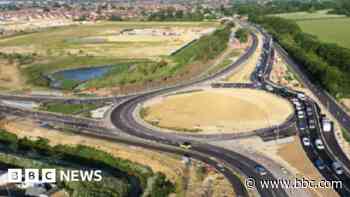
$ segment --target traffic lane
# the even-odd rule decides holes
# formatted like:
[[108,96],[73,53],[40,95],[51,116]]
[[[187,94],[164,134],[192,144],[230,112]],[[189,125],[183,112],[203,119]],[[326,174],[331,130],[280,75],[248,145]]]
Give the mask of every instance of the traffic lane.
[[[294,69],[303,80],[303,81],[318,98],[322,103],[323,105],[327,106],[332,115],[337,119],[341,126],[348,130],[350,130],[350,118],[342,108],[338,106],[336,102],[327,94],[320,88],[312,84],[307,78],[301,70],[299,66],[291,59],[289,57],[279,46],[275,47],[280,51],[285,60],[291,65],[292,65]],[[350,168],[350,163],[349,159],[343,151],[339,144],[338,143],[334,135],[325,135],[325,139],[331,143],[327,143],[330,148],[331,148],[333,153],[338,155],[339,160],[344,163],[349,170]]]
[[[132,112],[135,105],[131,102],[124,105],[124,108],[120,109],[119,114],[117,110],[115,112],[112,116],[115,123],[121,130],[130,134],[136,136],[149,139],[163,143],[167,143],[171,145],[175,145],[186,141],[186,139],[178,138],[174,136],[170,139],[164,136],[154,135],[148,135],[144,133],[150,133],[155,132],[150,129],[138,124],[133,118],[132,113],[127,113],[127,111]],[[258,164],[257,163],[247,162],[247,159],[240,157],[236,153],[213,147],[208,148],[208,145],[201,145],[191,141],[193,149],[217,158],[231,164],[233,166],[238,168],[247,176],[251,176],[258,181],[260,179],[254,171],[254,167]],[[258,187],[258,191],[264,196],[272,196],[272,191]],[[285,192],[280,189],[275,189],[280,193],[285,194]],[[227,155],[235,155],[235,160],[231,157],[227,157]],[[251,165],[249,166],[239,161],[245,161]],[[221,151],[225,151],[226,154],[221,153]],[[267,177],[269,178],[273,180],[273,177]]]
[[[311,134],[303,133],[300,136],[301,143],[303,137],[308,137],[312,140],[310,141],[312,142],[310,146],[306,146],[302,143],[303,148],[307,155],[310,160],[326,180],[331,181],[341,181],[342,183],[343,188],[334,188],[337,192],[343,196],[349,196],[350,194],[349,185],[350,181],[346,175],[337,175],[333,170],[331,166],[333,161],[325,151],[317,149],[314,144],[314,140],[318,138],[318,136],[315,136],[310,133]],[[321,169],[315,164],[316,160],[322,160],[325,166],[325,169]]]
[[[218,162],[215,160],[210,158],[211,156],[201,152],[198,150],[191,151],[181,149],[177,147],[166,146],[148,142],[146,141],[135,140],[123,138],[117,135],[111,133],[103,132],[98,131],[92,128],[82,131],[77,133],[92,137],[94,137],[114,142],[122,143],[134,146],[142,147],[148,149],[165,152],[171,153],[179,155],[184,155],[186,154],[209,165],[214,167],[217,171],[221,172],[228,180],[234,189],[236,195],[244,197],[249,196],[247,191],[244,185],[238,177],[234,173],[235,169],[230,168],[229,166],[224,168],[226,170],[222,170],[222,168],[218,167]],[[197,151],[198,153],[194,152]]]
[[323,105],[328,106],[329,110],[342,126],[348,130],[350,130],[350,117],[343,109],[343,108],[338,105],[335,100],[331,98],[331,96],[324,92],[321,87],[317,87],[317,86],[312,84],[312,83],[303,72],[306,72],[305,70],[303,71],[302,70],[299,66],[299,65],[294,62],[282,49],[281,51],[280,46],[276,47],[281,53],[284,58],[287,62],[289,64],[293,66],[295,70],[302,79],[303,83],[307,84],[310,90],[316,95]]
[[280,187],[276,188],[264,188],[259,184],[266,180],[276,180],[276,179],[271,172],[267,170],[267,175],[262,176],[255,171],[255,167],[259,165],[258,163],[239,154],[238,153],[221,148],[209,145],[203,145],[199,144],[194,146],[195,150],[200,150],[200,152],[204,152],[209,155],[215,155],[219,158],[232,166],[232,168],[236,168],[248,177],[254,179],[256,184],[255,183],[256,188],[261,196],[271,197],[272,196],[277,196],[284,197],[288,196],[284,189]]
[[[112,112],[112,119],[117,127],[119,126],[120,130],[126,131],[130,134],[162,142],[166,142],[172,144],[182,142],[176,138],[166,141],[163,137],[156,136],[158,137],[148,135],[143,132],[148,129],[143,127],[133,120],[132,113],[129,113],[134,110],[135,106],[138,103],[147,98],[142,96],[130,101],[130,100],[122,104],[123,107],[116,109]],[[243,168],[244,164],[241,164],[241,170],[243,170],[249,175],[258,179],[254,170],[247,168]],[[258,190],[265,196],[277,196],[272,194],[273,190],[264,190],[258,186]],[[224,155],[217,151],[211,152],[211,150],[204,149],[203,152],[206,151],[212,155],[219,154],[221,159],[225,159]],[[276,189],[281,195],[285,194],[285,191],[280,189]],[[236,163],[240,161],[235,161],[231,158],[226,158],[230,160],[231,162]],[[196,146],[193,147],[196,149]],[[256,163],[253,165],[257,165]],[[233,166],[237,167],[236,165]],[[274,177],[268,177],[273,178]]]
[[[303,147],[309,158],[313,163],[315,166],[325,178],[326,180],[333,181],[342,181],[343,187],[344,188],[334,188],[336,191],[343,195],[345,195],[345,193],[348,197],[350,195],[349,184],[350,186],[350,181],[347,175],[343,174],[344,175],[337,175],[333,170],[331,166],[332,166],[333,161],[326,149],[321,150],[315,147],[315,141],[316,139],[320,139],[324,142],[321,138],[319,133],[321,130],[318,119],[317,121],[316,122],[316,128],[314,129],[307,128],[306,130],[302,131],[300,129],[300,140],[302,141],[303,136],[304,137],[308,137],[311,141],[311,145],[309,146],[305,146],[303,142]],[[325,164],[326,168],[322,170],[318,168],[319,167],[315,165],[316,160],[321,160]],[[317,116],[318,112],[316,108],[313,108],[313,116],[310,116],[306,119],[317,119],[319,118]],[[307,102],[305,104],[309,106],[313,104],[311,104]]]

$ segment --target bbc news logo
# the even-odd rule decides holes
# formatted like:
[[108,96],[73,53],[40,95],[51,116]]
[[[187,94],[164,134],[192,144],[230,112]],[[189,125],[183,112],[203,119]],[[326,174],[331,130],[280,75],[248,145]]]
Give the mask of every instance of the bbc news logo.
[[57,179],[60,181],[73,182],[83,181],[90,182],[98,182],[102,180],[102,170],[67,170],[45,169],[8,169],[8,182],[13,183],[39,183],[37,182],[46,183],[56,183]]

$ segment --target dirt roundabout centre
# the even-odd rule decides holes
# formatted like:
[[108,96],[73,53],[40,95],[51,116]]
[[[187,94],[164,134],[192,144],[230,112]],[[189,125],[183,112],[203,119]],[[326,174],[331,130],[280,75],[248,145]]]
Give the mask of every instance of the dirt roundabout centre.
[[144,103],[140,112],[140,114],[144,121],[160,128],[164,131],[174,130],[179,132],[204,133],[229,133],[248,132],[256,129],[265,128],[281,124],[287,120],[294,112],[292,105],[286,100],[264,91],[248,89],[207,89],[198,91],[180,93],[172,95],[159,96]]

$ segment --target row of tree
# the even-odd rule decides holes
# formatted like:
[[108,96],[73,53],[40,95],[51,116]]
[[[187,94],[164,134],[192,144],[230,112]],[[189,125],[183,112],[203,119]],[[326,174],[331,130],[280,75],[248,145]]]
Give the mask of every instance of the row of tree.
[[205,19],[214,19],[216,18],[214,14],[213,15],[209,9],[201,11],[202,10],[196,9],[195,11],[191,12],[186,12],[182,10],[176,10],[172,8],[167,8],[169,9],[164,9],[157,12],[151,13],[147,18],[148,21],[201,21]]
[[343,15],[350,16],[350,1],[348,0],[336,0],[336,4],[334,9],[331,11],[330,12],[330,13],[335,14],[339,14]]
[[293,21],[276,17],[256,16],[249,19],[253,22],[260,24],[273,35],[273,36],[292,57],[309,73],[311,77],[332,94],[338,96],[350,95],[350,49],[344,48],[337,45],[322,42],[312,35],[302,32],[299,26]]
[[50,146],[48,139],[40,138],[36,140],[31,140],[27,138],[19,138],[14,134],[0,129],[0,147],[6,147],[11,152],[18,154],[29,155],[39,155],[47,160],[52,160],[53,163],[60,163],[60,161],[78,164],[81,166],[91,166],[98,169],[105,170],[112,173],[119,174],[116,172],[123,172],[128,174],[131,176],[136,176],[139,180],[143,189],[147,187],[147,182],[150,177],[156,177],[154,188],[150,193],[149,196],[154,197],[158,197],[160,193],[167,197],[172,192],[174,192],[174,185],[162,175],[158,173],[155,175],[149,167],[140,165],[124,159],[117,158],[106,152],[89,147],[81,145],[76,146],[62,145]]
[[225,13],[236,13],[240,15],[250,15],[254,14],[255,15],[272,14],[292,12],[300,12],[298,11],[312,12],[318,10],[331,9],[335,8],[337,4],[333,1],[323,1],[313,0],[309,1],[301,0],[292,0],[294,1],[286,0],[288,1],[280,0],[275,1],[270,1],[263,4],[255,2],[238,2],[231,8],[231,12],[226,11]]
[[238,29],[235,33],[235,37],[242,43],[244,43],[248,41],[249,34],[249,30],[245,28],[242,28]]
[[10,63],[8,64],[18,63],[20,65],[28,64],[32,63],[37,55],[36,53],[29,54],[11,53],[4,53],[0,52],[0,58],[3,59],[7,60]]
[[206,62],[207,61],[213,59],[227,48],[227,45],[230,38],[231,32],[232,24],[227,24],[224,28],[216,29],[212,34],[204,36],[189,46],[184,48],[173,56],[175,62],[182,66],[196,61]]

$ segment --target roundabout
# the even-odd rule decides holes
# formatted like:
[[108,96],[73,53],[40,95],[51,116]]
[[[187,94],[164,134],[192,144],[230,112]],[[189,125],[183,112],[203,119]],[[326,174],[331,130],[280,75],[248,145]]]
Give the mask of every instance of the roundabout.
[[209,89],[197,90],[190,92],[180,92],[176,94],[159,96],[145,102],[139,110],[141,120],[155,127],[158,127],[160,131],[173,131],[187,133],[209,134],[222,133],[239,133],[252,131],[261,128],[267,128],[281,124],[287,120],[294,112],[293,106],[287,101],[277,96],[264,91],[249,89]]

